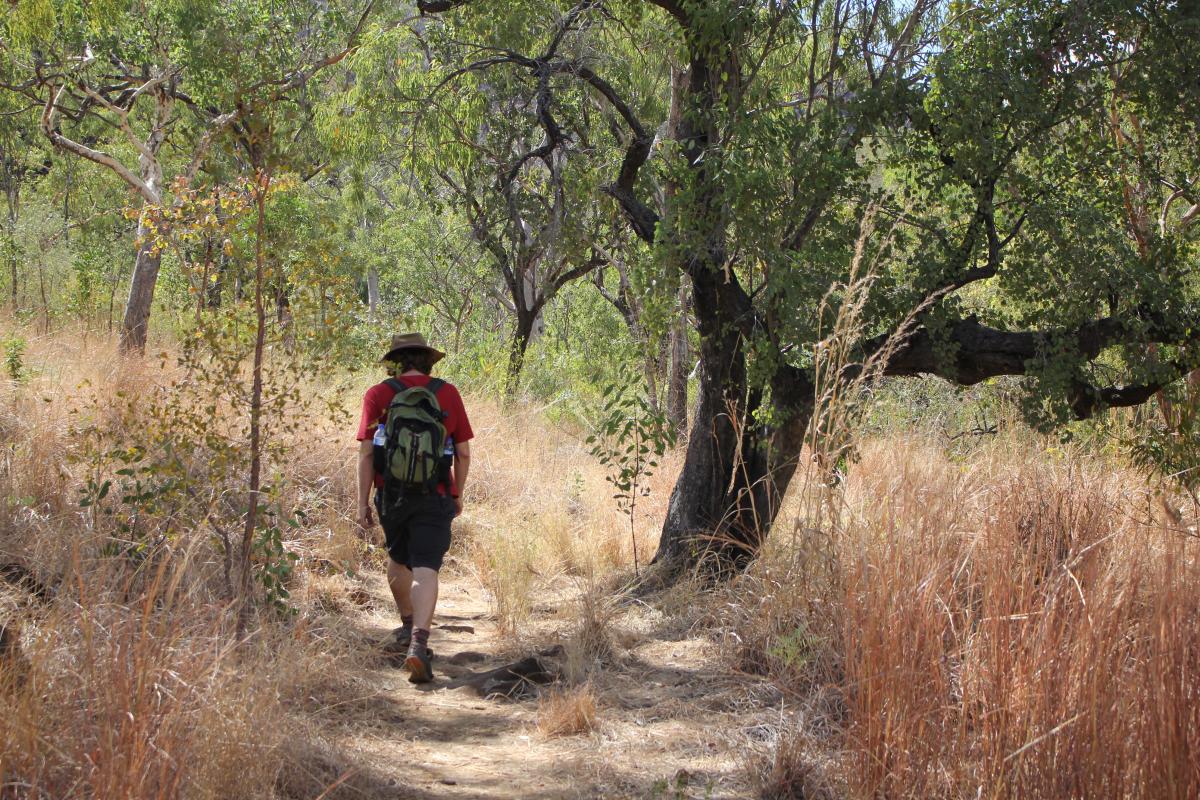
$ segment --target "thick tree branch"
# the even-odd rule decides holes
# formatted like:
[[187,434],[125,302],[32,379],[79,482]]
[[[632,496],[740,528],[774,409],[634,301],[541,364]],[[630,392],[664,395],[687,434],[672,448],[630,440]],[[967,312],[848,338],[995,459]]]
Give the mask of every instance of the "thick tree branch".
[[418,0],[417,5],[418,10],[423,14],[433,14],[445,12],[467,4],[471,0]]
[[1169,384],[1185,375],[1185,371],[1174,375],[1167,380],[1139,385],[1096,387],[1080,382],[1074,383],[1068,399],[1072,412],[1077,419],[1087,419],[1107,408],[1128,407],[1144,404]]
[[595,273],[593,282],[601,296],[613,306],[632,329],[636,323],[636,318],[631,304],[627,298],[628,283],[625,272],[618,267],[619,285],[618,291],[615,295],[604,286],[604,271],[598,269]]
[[[1107,347],[1122,343],[1128,344],[1175,340],[1177,331],[1153,329],[1135,338],[1127,324],[1115,318],[1097,319],[1074,328],[1046,331],[1004,331],[981,324],[974,317],[954,323],[944,334],[935,334],[921,327],[897,344],[888,357],[883,374],[896,376],[935,375],[962,385],[972,385],[992,377],[1027,374],[1031,364],[1048,353],[1064,349],[1092,361]],[[1105,407],[1138,405],[1189,370],[1189,365],[1178,364],[1171,367],[1171,374],[1167,379],[1139,385],[1095,387],[1079,381],[1073,383],[1068,397],[1073,413],[1082,420]],[[875,352],[889,346],[890,337],[879,337],[868,344],[867,352]]]
[[552,98],[549,86],[549,74],[543,70],[539,78],[538,87],[535,103],[535,109],[538,120],[545,133],[545,138],[542,144],[519,157],[502,180],[502,188],[507,193],[527,162],[534,159],[541,159],[549,165],[549,159],[554,150],[568,140],[551,113]]
[[561,129],[549,114],[550,96],[548,77],[555,74],[567,74],[581,79],[602,95],[630,129],[631,138],[616,181],[604,187],[604,191],[615,199],[629,218],[636,234],[647,243],[653,243],[659,216],[650,207],[637,198],[634,186],[641,168],[647,161],[652,150],[653,137],[630,107],[610,83],[585,64],[563,61],[547,61],[540,58],[531,58],[512,51],[503,51],[498,55],[479,60],[451,72],[436,85],[428,97],[429,102],[443,88],[461,76],[504,64],[512,64],[533,72],[539,79],[537,108],[539,121],[547,134],[547,141],[520,158],[506,177],[506,185],[514,180],[520,169],[531,158],[547,156],[564,138]]
[[546,301],[550,300],[559,291],[569,283],[605,265],[607,261],[601,256],[593,254],[587,261],[577,265],[568,270],[556,275],[550,280],[544,293]]
[[675,18],[680,25],[686,29],[690,26],[690,20],[681,3],[676,0],[646,0],[652,5],[659,7]]
[[548,61],[556,55],[559,47],[567,34],[574,28],[576,23],[584,13],[601,5],[600,0],[582,0],[565,15],[545,52],[539,59],[544,62]]

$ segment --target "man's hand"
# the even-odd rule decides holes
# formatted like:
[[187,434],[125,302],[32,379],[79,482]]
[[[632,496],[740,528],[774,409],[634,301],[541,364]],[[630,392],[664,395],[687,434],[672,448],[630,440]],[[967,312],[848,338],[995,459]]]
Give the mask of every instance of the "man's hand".
[[371,529],[375,523],[370,505],[359,505],[357,516],[357,524],[365,530]]
[[456,511],[454,516],[457,518],[459,516],[463,513],[463,500],[461,495],[453,498]]
[[358,525],[364,530],[368,530],[374,526],[370,498],[374,477],[373,454],[373,443],[369,437],[359,443],[359,456],[357,468],[357,511],[356,520]]

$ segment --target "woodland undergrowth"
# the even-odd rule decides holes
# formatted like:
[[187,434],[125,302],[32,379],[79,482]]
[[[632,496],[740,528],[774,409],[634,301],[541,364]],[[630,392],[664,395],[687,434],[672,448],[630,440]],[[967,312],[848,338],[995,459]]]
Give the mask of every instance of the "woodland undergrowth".
[[[0,797],[297,797],[363,795],[348,756],[326,741],[312,719],[357,691],[347,667],[373,657],[344,632],[343,614],[363,601],[358,578],[384,565],[379,530],[364,536],[352,522],[357,401],[375,374],[321,380],[291,368],[286,357],[268,367],[267,386],[296,382],[300,412],[288,408],[289,393],[280,387],[266,443],[265,516],[253,549],[253,620],[244,639],[238,639],[237,537],[246,494],[245,414],[233,389],[238,368],[174,353],[144,360],[122,358],[105,338],[74,332],[22,340],[19,371],[0,384],[0,626],[0,720]],[[458,521],[450,566],[475,578],[489,591],[500,627],[514,632],[528,616],[538,587],[558,580],[585,584],[633,562],[627,523],[608,506],[608,487],[577,433],[553,426],[530,404],[505,408],[492,399],[467,396],[478,439],[466,514]],[[660,508],[649,502],[637,521],[646,528],[640,559],[650,558]]]
[[[1200,671],[1200,562],[1192,514],[1111,457],[1055,446],[1027,432],[1003,433],[950,449],[934,435],[883,433],[861,443],[836,481],[814,469],[795,481],[765,553],[746,574],[719,589],[668,593],[657,600],[694,632],[718,640],[735,672],[765,676],[781,689],[787,710],[768,746],[747,741],[749,777],[762,797],[1188,797],[1200,794]],[[343,634],[345,614],[360,601],[359,576],[382,565],[381,551],[353,526],[353,405],[373,375],[305,385],[305,391],[342,395],[345,412],[275,429],[267,468],[278,546],[255,550],[254,619],[244,640],[236,638],[238,599],[226,579],[224,527],[236,519],[245,483],[229,440],[242,429],[232,406],[203,410],[220,436],[192,441],[168,470],[140,472],[153,453],[145,444],[167,430],[191,431],[188,413],[170,415],[172,388],[188,375],[175,360],[123,360],[105,340],[63,335],[28,341],[19,378],[0,384],[0,625],[0,797],[301,797],[372,794],[354,772],[352,758],[321,736],[320,712],[364,691],[345,667],[370,656]],[[538,596],[575,586],[580,599],[567,684],[543,697],[538,729],[544,737],[584,734],[603,725],[604,699],[589,679],[589,664],[604,659],[616,610],[597,588],[633,574],[632,537],[580,432],[549,422],[536,406],[467,396],[477,437],[466,515],[458,522],[449,568],[481,583],[513,648]],[[649,561],[680,454],[665,461],[637,518],[640,563]]]

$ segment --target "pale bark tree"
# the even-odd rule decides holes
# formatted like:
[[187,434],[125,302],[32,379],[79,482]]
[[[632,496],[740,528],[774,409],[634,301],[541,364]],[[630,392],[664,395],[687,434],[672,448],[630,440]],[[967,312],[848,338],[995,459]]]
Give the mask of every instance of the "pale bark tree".
[[[129,64],[116,52],[96,52],[91,44],[82,45],[81,52],[64,54],[55,62],[44,62],[34,50],[33,78],[18,83],[0,83],[0,88],[37,101],[43,107],[39,127],[48,141],[59,150],[98,165],[120,178],[139,198],[136,259],[120,335],[121,351],[143,353],[161,260],[154,222],[157,213],[170,201],[173,190],[191,187],[203,167],[216,140],[232,128],[245,138],[244,118],[261,108],[291,100],[319,72],[342,61],[354,48],[375,6],[374,0],[367,0],[343,46],[328,55],[305,53],[305,47],[298,47],[296,65],[247,87],[237,87],[224,110],[196,101],[185,89],[187,69],[172,60],[173,41],[157,40],[145,52],[139,63]],[[163,146],[173,135],[188,153],[182,167],[169,177]],[[98,122],[104,131],[115,131],[127,146],[128,156],[102,146],[87,125]],[[187,121],[179,111],[189,108],[195,135],[190,141],[174,133],[187,127]],[[75,126],[67,131],[64,122]]]
[[[156,284],[161,263],[161,249],[153,222],[154,212],[163,207],[166,188],[161,151],[171,128],[176,122],[178,69],[167,62],[151,73],[135,74],[132,68],[119,64],[120,81],[99,86],[81,71],[45,78],[42,88],[46,97],[39,127],[50,143],[62,151],[104,167],[122,179],[141,198],[141,209],[138,217],[136,258],[120,334],[120,345],[123,352],[144,352]],[[65,114],[76,121],[94,115],[119,131],[137,155],[135,163],[128,163],[110,153],[65,134],[60,121]],[[238,117],[239,111],[214,116],[194,147],[186,168],[178,177],[182,186],[193,183],[215,138]],[[149,105],[148,122],[138,131],[135,113],[143,99]],[[80,59],[80,67],[86,67],[95,58],[90,54]]]

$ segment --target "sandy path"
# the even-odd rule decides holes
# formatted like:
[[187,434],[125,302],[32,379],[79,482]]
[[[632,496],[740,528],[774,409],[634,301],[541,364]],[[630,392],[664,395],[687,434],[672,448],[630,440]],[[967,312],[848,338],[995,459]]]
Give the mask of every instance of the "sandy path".
[[[748,796],[744,764],[765,726],[780,716],[777,701],[765,687],[716,669],[715,647],[707,641],[674,635],[648,610],[635,608],[620,619],[621,651],[611,666],[593,678],[599,704],[599,726],[590,734],[546,739],[537,732],[538,699],[512,701],[480,698],[470,687],[450,688],[453,679],[507,664],[515,657],[552,644],[569,624],[560,602],[543,605],[523,647],[504,647],[496,632],[485,593],[470,577],[444,573],[437,619],[430,643],[436,654],[434,683],[417,687],[382,651],[371,658],[357,682],[372,691],[321,724],[333,743],[350,759],[354,774],[338,797],[443,798],[584,798],[605,797],[728,798]],[[364,643],[382,642],[395,624],[382,578],[366,579],[371,608],[351,617]]]

